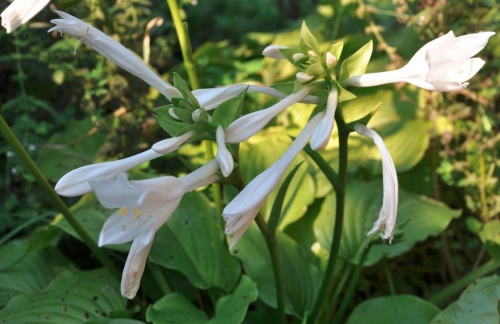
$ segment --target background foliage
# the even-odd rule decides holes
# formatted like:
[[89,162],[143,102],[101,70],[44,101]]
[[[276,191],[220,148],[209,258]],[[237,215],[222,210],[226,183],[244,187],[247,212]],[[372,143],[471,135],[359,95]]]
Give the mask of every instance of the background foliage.
[[[348,323],[359,323],[370,317],[374,322],[470,323],[480,316],[492,323],[498,322],[499,279],[495,275],[479,280],[463,293],[439,298],[439,294],[471,272],[483,277],[482,268],[497,272],[500,265],[500,192],[499,188],[500,108],[499,84],[500,44],[497,33],[480,55],[487,63],[466,89],[457,93],[430,92],[399,84],[355,91],[359,99],[345,106],[346,120],[356,120],[381,102],[383,106],[370,123],[383,136],[396,164],[402,187],[397,235],[391,247],[375,240],[367,251],[365,235],[380,208],[381,166],[376,151],[358,136],[350,140],[349,182],[346,218],[339,270],[346,269],[352,281],[356,276],[356,265],[363,259],[365,264],[346,308]],[[108,323],[114,318],[136,323],[143,321],[182,323],[261,321],[275,304],[275,287],[264,242],[253,225],[233,251],[229,252],[208,191],[187,195],[170,221],[158,233],[138,300],[128,303],[119,295],[118,283],[99,267],[99,263],[55,211],[28,171],[2,137],[0,141],[0,236],[0,318],[13,321],[39,318],[46,321]],[[126,157],[139,152],[166,136],[153,119],[152,109],[168,102],[155,90],[71,38],[45,33],[55,15],[50,9],[63,9],[100,29],[138,54],[169,81],[174,71],[185,77],[180,51],[166,3],[161,1],[129,0],[56,0],[27,25],[10,35],[0,31],[0,111],[51,183],[78,166]],[[452,29],[458,35],[486,30],[499,30],[500,6],[496,1],[422,1],[386,0],[360,1],[280,1],[262,0],[249,2],[213,0],[183,2],[183,12],[189,24],[195,59],[203,88],[242,82],[270,84],[293,79],[294,71],[284,63],[261,58],[262,49],[269,44],[295,45],[303,19],[324,46],[342,38],[345,58],[372,38],[375,49],[367,71],[392,69],[402,66],[421,45]],[[287,285],[287,310],[291,322],[304,317],[317,290],[331,239],[332,216],[335,200],[329,184],[312,162],[298,169],[288,193],[278,238]],[[291,142],[287,134],[296,134],[305,123],[312,106],[299,105],[278,116],[267,129],[242,145],[239,165],[244,179],[248,181],[269,166]],[[180,157],[200,165],[205,158],[199,145],[191,145],[174,154],[150,162],[133,170],[132,177],[151,177],[158,174],[181,174],[187,170]],[[91,195],[66,201],[95,239],[109,211],[100,208]],[[268,106],[276,100],[256,93],[247,96],[245,113]],[[334,139],[322,156],[334,166],[338,158]],[[126,246],[115,246],[108,251],[120,265],[124,262]],[[348,295],[350,287],[339,276],[337,294]],[[417,315],[401,319],[392,314],[413,309]],[[225,200],[235,195],[236,187],[224,186]],[[468,302],[484,305],[466,316]],[[272,207],[273,194],[262,210],[266,216]]]

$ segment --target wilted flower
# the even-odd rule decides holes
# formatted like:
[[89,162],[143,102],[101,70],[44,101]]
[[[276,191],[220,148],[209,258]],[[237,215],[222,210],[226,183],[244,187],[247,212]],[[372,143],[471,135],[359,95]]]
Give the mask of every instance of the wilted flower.
[[239,118],[229,125],[226,131],[226,143],[239,143],[251,137],[260,130],[275,116],[290,106],[298,102],[305,97],[311,92],[311,88],[305,87],[298,91],[288,96],[284,99],[269,108],[253,112]]
[[357,133],[368,137],[372,139],[380,152],[382,162],[383,174],[383,204],[377,220],[367,235],[369,236],[380,230],[384,231],[383,239],[388,239],[391,243],[393,236],[393,231],[396,223],[398,200],[398,186],[397,175],[394,163],[386,146],[381,137],[373,130],[361,124],[356,124],[354,127]]
[[132,246],[123,271],[121,287],[122,295],[130,299],[134,297],[139,287],[146,260],[156,232],[168,219],[176,208],[185,193],[214,182],[218,178],[215,174],[219,167],[217,160],[213,160],[202,167],[184,177],[178,178],[169,176],[146,180],[128,181],[125,173],[121,173],[114,179],[91,180],[90,183],[100,203],[105,207],[111,209],[119,208],[106,221],[101,231],[99,239],[99,246],[110,244],[119,244],[133,241]]
[[485,47],[490,37],[496,33],[492,32],[482,32],[456,37],[452,31],[424,45],[403,68],[397,70],[385,72],[364,74],[351,77],[347,82],[353,86],[366,87],[398,82],[406,82],[427,90],[448,91],[453,91],[462,89],[469,85],[467,81],[475,75],[485,63],[481,58],[471,58]]
[[99,163],[85,166],[74,170],[63,176],[56,184],[55,189],[58,194],[69,197],[79,196],[92,191],[89,181],[96,179],[115,179],[117,175],[143,163],[159,157],[163,155],[176,150],[193,136],[193,132],[188,132],[181,136],[168,139],[159,142],[153,145],[151,149],[133,156],[124,159]]
[[314,131],[311,140],[311,148],[314,150],[323,150],[328,145],[334,125],[334,118],[338,100],[338,92],[335,86],[330,92],[328,96],[326,109],[323,117]]
[[62,11],[55,11],[62,19],[54,19],[50,21],[57,26],[51,28],[48,32],[57,31],[63,34],[67,34],[77,39],[81,42],[89,46],[125,70],[140,78],[163,94],[169,101],[174,97],[181,97],[180,92],[167,82],[162,79],[153,69],[145,64],[140,57],[104,33],[77,18]]
[[312,118],[303,129],[285,153],[273,165],[253,179],[225,208],[223,212],[223,216],[226,222],[226,234],[233,235],[230,246],[231,249],[241,237],[256,216],[268,195],[275,189],[287,168],[301,151],[310,139],[315,128],[324,116],[324,113],[319,113]]
[[15,0],[1,13],[2,25],[7,31],[7,33],[10,33],[21,25],[26,23],[46,6],[51,0]]

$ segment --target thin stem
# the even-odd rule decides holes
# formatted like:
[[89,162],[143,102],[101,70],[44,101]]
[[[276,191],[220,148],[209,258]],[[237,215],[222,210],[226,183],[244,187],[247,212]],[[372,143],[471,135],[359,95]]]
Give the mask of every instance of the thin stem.
[[200,88],[200,85],[192,55],[190,39],[189,39],[186,25],[182,21],[180,15],[180,11],[176,0],[166,0],[172,17],[180,45],[184,63],[191,85],[191,89],[195,90]]
[[332,295],[329,299],[328,306],[329,304],[332,309],[336,304],[339,296],[346,282],[349,277],[354,266],[350,264],[348,264],[342,272],[342,276],[338,282],[335,286],[335,289]]
[[151,262],[148,263],[149,268],[163,295],[166,295],[172,292],[172,290],[169,285],[167,280],[165,279],[164,275],[159,266]]
[[447,299],[459,292],[472,282],[477,279],[484,276],[489,273],[500,268],[500,260],[491,260],[480,267],[474,271],[457,280],[442,290],[438,293],[430,297],[429,301],[437,305],[443,304]]
[[24,83],[24,77],[25,75],[23,70],[22,67],[20,58],[21,56],[18,44],[19,43],[18,39],[17,32],[14,32],[14,40],[16,55],[16,66],[18,71],[18,75],[17,75],[19,83],[21,90],[22,96],[26,96],[26,91]]
[[31,158],[1,115],[0,116],[0,132],[1,132],[17,154],[26,165],[28,169],[33,175],[42,189],[56,208],[64,217],[80,238],[89,248],[92,252],[107,269],[113,275],[117,278],[120,278],[120,273],[108,256],[101,250],[86,231],[72,214],[69,209],[57,193],[53,189],[36,164]]
[[363,265],[370,249],[370,244],[363,251],[363,253],[355,269],[346,293],[339,308],[334,317],[333,324],[340,323],[343,316],[351,300],[359,279],[361,272],[363,268]]
[[396,292],[393,280],[391,274],[387,265],[387,262],[385,258],[382,261],[384,269],[384,271],[386,275],[389,288],[391,295],[396,295]]
[[336,262],[339,252],[343,226],[343,222],[345,203],[345,190],[347,169],[348,157],[348,140],[349,132],[345,131],[346,125],[340,110],[338,110],[335,117],[339,131],[339,161],[338,184],[338,188],[335,192],[336,196],[336,213],[329,258],[322,283],[319,291],[312,311],[306,323],[314,323],[319,312],[324,303],[327,292],[333,277]]

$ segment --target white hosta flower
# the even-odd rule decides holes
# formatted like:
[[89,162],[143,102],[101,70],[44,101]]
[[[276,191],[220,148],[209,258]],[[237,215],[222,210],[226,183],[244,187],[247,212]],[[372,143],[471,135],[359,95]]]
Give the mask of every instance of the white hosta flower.
[[2,25],[7,31],[7,33],[10,33],[21,25],[26,23],[45,7],[51,0],[15,0],[1,13]]
[[304,72],[300,72],[296,73],[297,82],[301,83],[305,83],[310,81],[314,79],[315,77],[315,76],[308,74]]
[[217,153],[216,158],[220,164],[220,170],[224,177],[228,177],[233,170],[234,166],[234,162],[231,154],[226,146],[225,139],[225,133],[223,127],[219,125],[216,132]]
[[316,151],[325,149],[329,142],[334,125],[334,118],[337,105],[338,101],[338,92],[335,86],[330,92],[328,96],[326,109],[324,116],[314,131],[311,140],[311,148]]
[[263,56],[275,59],[286,59],[286,56],[279,50],[283,49],[287,49],[289,47],[277,45],[271,45],[269,46],[268,46],[264,49],[262,54]]
[[273,165],[253,179],[225,208],[223,212],[223,216],[226,222],[226,229],[225,233],[228,235],[233,235],[230,246],[231,249],[241,237],[256,216],[268,195],[276,188],[286,170],[295,158],[301,151],[310,139],[315,128],[324,116],[324,113],[319,113],[310,120],[297,137],[285,153]]
[[403,68],[397,70],[385,72],[365,74],[352,77],[346,81],[353,86],[366,87],[398,82],[406,82],[427,90],[448,91],[453,91],[462,89],[469,85],[467,81],[473,77],[481,68],[485,62],[479,58],[471,58],[485,47],[490,37],[496,33],[492,32],[483,32],[465,35],[456,38],[451,30],[450,32],[424,45]]
[[327,68],[330,68],[336,61],[337,63],[337,58],[332,53],[328,52],[326,54],[326,62]]
[[183,144],[193,136],[194,132],[189,132],[181,136],[164,140],[153,145],[152,149],[124,159],[99,163],[85,166],[71,171],[62,177],[56,184],[55,189],[58,194],[69,197],[79,196],[90,192],[92,189],[89,183],[90,180],[99,179],[115,179],[117,175],[141,164],[176,150]]
[[391,243],[393,236],[393,231],[396,223],[398,200],[398,186],[397,175],[394,163],[386,146],[381,137],[373,130],[361,124],[356,124],[354,127],[357,133],[371,138],[379,149],[382,161],[383,175],[383,204],[377,220],[367,235],[369,236],[378,231],[384,231],[383,239],[388,239]]
[[260,130],[275,116],[290,106],[298,102],[309,94],[312,89],[306,87],[292,94],[269,108],[250,113],[239,118],[229,125],[229,126],[226,130],[226,143],[239,143],[251,137]]
[[125,70],[140,78],[151,86],[155,88],[169,100],[175,97],[181,97],[180,92],[167,82],[162,79],[153,69],[145,64],[140,57],[104,33],[75,17],[61,11],[55,11],[62,19],[54,19],[50,21],[57,26],[51,28],[48,32],[57,31],[63,34],[69,35],[77,39],[81,42],[89,46]]
[[121,291],[123,296],[131,299],[136,295],[144,269],[146,260],[156,232],[168,219],[176,208],[185,193],[214,182],[217,178],[215,174],[219,167],[217,160],[212,160],[204,166],[186,176],[179,178],[167,176],[153,179],[134,181],[128,181],[126,174],[121,172],[116,179],[90,180],[90,183],[100,203],[105,207],[110,209],[119,208],[106,221],[101,231],[99,239],[99,246],[110,244],[119,244],[133,241],[122,275]]

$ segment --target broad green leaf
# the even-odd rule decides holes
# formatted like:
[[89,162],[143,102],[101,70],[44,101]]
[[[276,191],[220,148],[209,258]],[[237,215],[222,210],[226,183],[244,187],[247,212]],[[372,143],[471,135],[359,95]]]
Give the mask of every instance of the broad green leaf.
[[237,259],[231,256],[225,243],[225,239],[222,228],[207,200],[201,193],[193,192],[185,195],[176,210],[163,227],[158,230],[149,257],[150,261],[167,268],[177,270],[184,274],[195,287],[202,289],[207,289],[214,286],[230,292],[235,286],[240,275],[240,269]]
[[197,308],[188,300],[182,295],[175,293],[167,295],[148,308],[146,315],[147,320],[153,322],[154,324],[163,323],[181,324],[188,323],[204,323],[223,324],[242,323],[248,308],[249,304],[257,299],[258,295],[256,284],[247,276],[242,276],[241,280],[237,287],[231,294],[221,297],[216,304],[215,316],[209,320],[206,314]]
[[492,220],[485,224],[479,234],[480,238],[483,243],[485,248],[493,259],[500,259],[500,220]]
[[38,292],[42,291],[56,276],[66,268],[69,267],[69,263],[65,257],[56,248],[48,248],[30,253],[26,253],[27,243],[22,241],[12,241],[0,248],[0,307],[4,306],[12,297],[25,293]]
[[348,319],[347,324],[364,324],[369,322],[371,324],[385,324],[389,323],[408,324],[427,324],[441,311],[433,304],[413,295],[397,295],[395,296],[380,297],[367,300],[356,307]]
[[[259,174],[276,162],[279,158],[288,148],[292,141],[289,136],[283,134],[284,129],[280,127],[268,129],[254,136],[248,141],[241,144],[240,153],[240,165],[244,180],[248,183]],[[315,189],[314,184],[307,168],[300,168],[291,183],[284,201],[279,227],[282,229],[300,218],[305,212],[308,205],[312,203],[314,199]],[[263,215],[268,216],[272,206],[277,191],[276,190],[271,193],[261,209]],[[294,166],[305,159],[305,153],[300,155],[291,164],[289,170],[284,174],[284,178]]]
[[[460,211],[451,209],[439,202],[425,197],[416,195],[401,189],[399,195],[398,215],[394,238],[391,245],[380,243],[374,235],[369,243],[366,234],[370,230],[378,215],[382,202],[382,181],[377,180],[369,182],[351,182],[347,185],[344,224],[340,253],[342,258],[356,264],[362,252],[366,248],[366,244],[372,244],[371,248],[365,262],[365,267],[374,264],[384,257],[393,257],[401,255],[412,248],[414,244],[441,233],[453,219],[459,217]],[[314,225],[314,231],[318,240],[323,248],[329,252],[335,216],[335,194],[329,194],[326,199]]]
[[90,320],[108,318],[113,311],[121,311],[125,309],[126,301],[120,294],[119,283],[104,269],[76,272],[65,272],[60,275],[41,292],[29,293],[17,296],[10,301],[4,309],[0,311],[0,318],[7,322],[18,323],[80,323]]
[[[298,317],[303,317],[306,311],[310,311],[313,305],[319,286],[321,278],[320,272],[316,264],[319,260],[308,250],[300,246],[285,234],[277,231],[277,244],[279,253],[286,298],[286,312],[294,315]],[[259,298],[272,307],[276,307],[276,295],[275,282],[270,258],[268,249],[262,235],[253,223],[233,249],[233,254],[240,259],[246,272],[257,284],[259,292]]]
[[194,306],[192,302],[182,295],[177,293],[173,293],[167,295],[159,300],[148,308],[146,314],[146,319],[154,324],[181,324],[185,323],[196,324],[205,324],[208,322],[208,318],[206,314],[196,307]]
[[215,110],[212,116],[211,124],[216,127],[221,124],[225,130],[234,120],[240,117],[243,104],[244,96],[237,96],[239,97],[234,97],[227,100],[220,104]]
[[48,140],[46,144],[40,147],[35,159],[36,163],[46,178],[55,181],[59,179],[66,173],[82,166],[93,163],[97,154],[106,142],[107,135],[100,132],[96,126],[88,119],[77,121],[73,120],[66,123],[68,127],[64,131],[54,135]]
[[341,66],[338,80],[341,84],[347,79],[353,76],[358,75],[364,74],[372,53],[373,47],[373,43],[370,39],[370,41],[349,57],[343,61]]
[[500,276],[491,276],[485,278],[479,279],[468,286],[457,301],[451,304],[432,320],[431,324],[446,323],[460,324],[479,323],[500,323],[500,318],[498,308],[500,297]]

